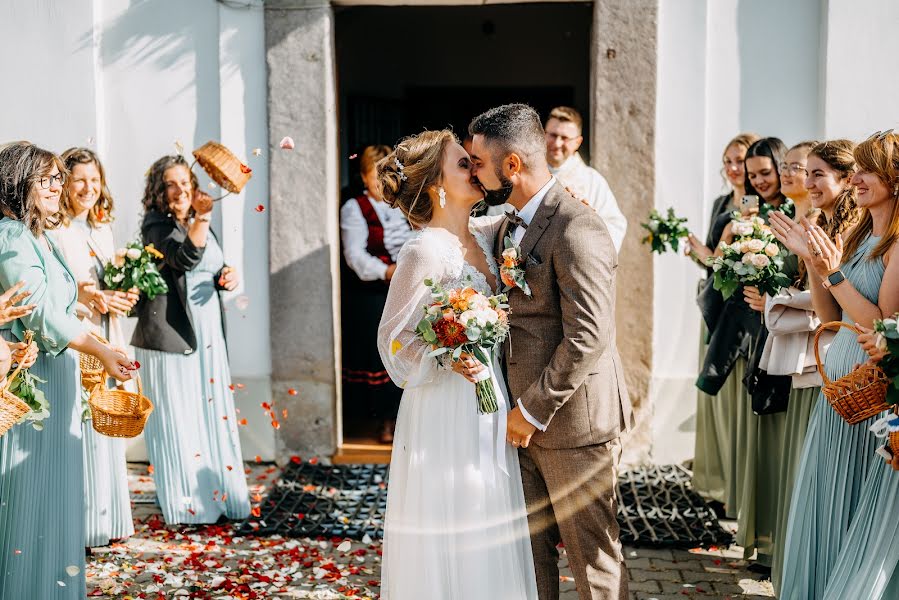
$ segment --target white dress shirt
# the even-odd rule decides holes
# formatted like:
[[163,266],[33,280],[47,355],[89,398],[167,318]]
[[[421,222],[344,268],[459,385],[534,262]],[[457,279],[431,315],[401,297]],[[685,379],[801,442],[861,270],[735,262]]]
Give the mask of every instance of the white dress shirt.
[[616,252],[619,252],[627,229],[627,220],[620,210],[616,200],[605,178],[596,170],[586,164],[577,151],[558,168],[550,167],[551,172],[579,199],[586,200],[603,220],[611,236]]
[[[529,226],[548,192],[557,181],[554,175],[528,202],[517,215]],[[529,414],[519,398],[517,402],[522,414],[527,421],[541,431],[546,431],[547,425],[542,424]],[[516,244],[520,244],[526,232],[526,228],[519,226],[514,229],[512,236],[513,240]],[[525,270],[525,278],[528,276]]]
[[[354,198],[347,201],[341,209],[340,220],[344,256],[348,265],[362,281],[384,280],[388,266],[377,257],[371,255],[367,250],[369,231],[368,224],[356,199]],[[368,198],[380,221],[384,231],[384,245],[394,264],[401,248],[413,233],[400,208],[391,208],[385,202],[374,199],[369,194]]]

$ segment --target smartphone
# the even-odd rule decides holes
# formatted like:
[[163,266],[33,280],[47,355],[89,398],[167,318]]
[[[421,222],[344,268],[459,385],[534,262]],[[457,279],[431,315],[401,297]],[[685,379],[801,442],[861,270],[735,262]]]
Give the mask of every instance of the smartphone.
[[759,197],[756,195],[743,195],[741,201],[741,214],[746,215],[752,214],[758,212],[759,204]]

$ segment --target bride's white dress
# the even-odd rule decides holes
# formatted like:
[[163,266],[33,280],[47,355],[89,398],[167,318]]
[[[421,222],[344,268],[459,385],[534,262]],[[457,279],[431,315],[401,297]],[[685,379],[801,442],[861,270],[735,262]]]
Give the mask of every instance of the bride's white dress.
[[[504,383],[498,382],[503,394],[498,414],[479,415],[474,384],[426,356],[431,349],[415,338],[415,329],[431,296],[423,282],[427,277],[439,282],[447,289],[470,285],[485,295],[494,294],[485,275],[464,261],[460,240],[444,229],[428,228],[411,239],[401,251],[380,326],[378,344],[385,365],[395,383],[405,389],[399,410],[390,468],[383,554],[381,598],[385,600],[537,600],[536,583],[517,453],[505,440],[505,418],[508,407]],[[492,247],[497,219],[484,218],[471,221],[471,229],[495,271]],[[499,379],[502,373],[495,362],[494,371]]]

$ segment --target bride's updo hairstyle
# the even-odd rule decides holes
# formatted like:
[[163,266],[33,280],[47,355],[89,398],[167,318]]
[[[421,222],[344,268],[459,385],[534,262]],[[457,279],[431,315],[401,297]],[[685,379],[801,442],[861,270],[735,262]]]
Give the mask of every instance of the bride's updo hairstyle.
[[432,219],[433,205],[428,190],[438,185],[442,172],[442,166],[447,146],[459,141],[451,130],[426,131],[403,139],[390,154],[377,163],[378,174],[384,200],[390,207],[399,207],[412,225],[419,228],[427,224]]

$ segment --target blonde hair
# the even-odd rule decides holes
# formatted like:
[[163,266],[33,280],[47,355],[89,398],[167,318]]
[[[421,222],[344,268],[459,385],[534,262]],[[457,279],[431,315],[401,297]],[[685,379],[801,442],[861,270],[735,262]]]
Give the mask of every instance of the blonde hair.
[[[88,211],[87,220],[90,226],[94,228],[101,224],[107,224],[112,222],[113,200],[106,181],[105,171],[99,159],[94,152],[86,148],[70,148],[60,156],[66,166],[67,170],[71,173],[76,165],[83,164],[93,164],[98,170],[100,177],[100,191],[99,198],[92,208]],[[63,227],[67,227],[70,223],[73,216],[72,201],[68,193],[69,180],[64,187],[60,202],[60,219]]]
[[583,128],[583,119],[579,112],[575,108],[564,106],[560,106],[552,109],[547,120],[547,125],[550,119],[556,119],[562,122],[571,122],[577,127],[578,132],[582,134]]
[[433,205],[428,192],[429,188],[438,184],[442,174],[442,163],[448,146],[459,141],[451,130],[426,131],[419,134],[405,138],[397,145],[396,149],[378,162],[378,176],[382,189],[384,200],[389,206],[400,208],[408,220],[415,226],[420,227],[428,223],[433,215]]
[[[893,204],[885,233],[869,255],[869,260],[885,255],[899,238],[899,175],[899,134],[889,133],[871,136],[856,147],[853,154],[860,170],[875,174],[887,187]],[[857,226],[853,229],[845,243],[843,256],[844,262],[854,255],[861,243],[873,232],[873,219],[868,209],[862,207],[860,220]]]

